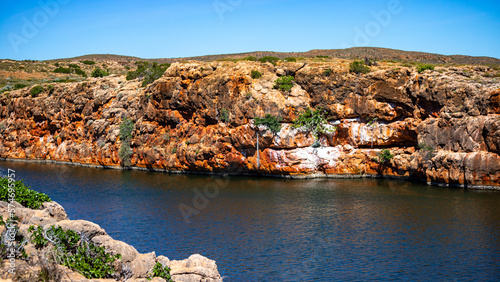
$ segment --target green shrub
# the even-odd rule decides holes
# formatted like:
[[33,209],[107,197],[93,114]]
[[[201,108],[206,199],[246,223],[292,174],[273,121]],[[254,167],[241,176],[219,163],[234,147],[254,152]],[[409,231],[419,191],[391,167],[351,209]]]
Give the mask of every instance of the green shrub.
[[7,178],[0,177],[0,200],[3,201],[9,202],[11,197],[16,201],[26,207],[34,209],[38,209],[42,206],[44,202],[49,202],[52,200],[46,194],[35,191],[31,189],[27,186],[21,181],[11,181],[11,178]]
[[329,56],[319,55],[315,57],[318,58],[324,59],[329,58]]
[[295,62],[298,60],[294,57],[288,57],[283,60],[285,62]]
[[80,66],[76,64],[70,64],[67,66],[71,69],[72,68],[76,69],[80,69]]
[[294,78],[293,76],[281,76],[283,77],[279,77],[275,82],[274,88],[277,89],[288,92],[293,88],[293,84]]
[[54,73],[60,73],[69,74],[71,73],[71,69],[69,68],[59,67],[53,70]]
[[279,132],[281,129],[281,118],[279,117],[275,117],[269,114],[266,114],[264,118],[256,117],[254,119],[254,124],[255,126],[264,125],[272,132],[275,134]]
[[130,142],[132,138],[132,133],[134,129],[134,123],[131,119],[127,118],[124,118],[121,123],[120,126],[120,132],[119,136],[122,143],[121,144],[119,152],[119,158],[121,159],[123,166],[127,167],[130,166],[131,158],[133,152],[130,146]]
[[334,72],[329,68],[324,71],[324,75],[328,76],[332,74]]
[[279,58],[270,56],[266,56],[258,60],[263,63],[269,62],[273,64],[274,65],[276,65],[279,60]]
[[370,69],[369,67],[365,65],[363,61],[354,61],[350,64],[349,68],[350,72],[357,73],[355,74],[367,73],[371,70]]
[[219,112],[219,119],[223,121],[224,122],[228,122],[229,120],[229,113],[227,109],[225,108],[221,108],[221,110]]
[[32,87],[30,91],[30,95],[33,97],[39,96],[37,95],[41,93],[44,91],[44,87],[40,85],[35,85],[37,86]]
[[168,282],[173,282],[170,275],[170,268],[169,268],[165,266],[165,267],[159,262],[157,262],[152,270],[150,277],[148,277],[148,280],[150,280],[155,277],[159,277],[164,279]]
[[304,112],[300,113],[298,117],[293,121],[293,127],[297,128],[301,127],[305,127],[307,130],[312,131],[314,136],[318,138],[320,134],[324,134],[331,131],[326,126],[328,122],[325,116],[325,112],[322,108],[317,108],[314,110],[307,108]]
[[87,75],[85,71],[80,68],[74,70],[75,74],[82,75],[80,76],[87,77]]
[[42,248],[48,245],[49,241],[47,237],[51,239],[59,255],[58,259],[65,266],[82,274],[88,279],[97,278],[110,278],[114,271],[113,263],[117,260],[121,258],[121,254],[113,255],[106,253],[105,247],[98,247],[93,243],[84,239],[76,232],[72,230],[68,230],[64,231],[60,226],[56,227],[52,226],[44,233],[43,226],[35,228],[32,224],[27,231],[32,232],[31,240],[37,248]]
[[241,60],[248,61],[258,61],[258,58],[254,56],[249,56],[244,58]]
[[92,72],[91,76],[94,77],[104,77],[109,75],[109,73],[107,71],[103,70],[98,67],[96,67]]
[[253,79],[257,79],[262,77],[262,73],[260,73],[260,72],[256,70],[252,70],[251,72],[251,76]]
[[93,65],[96,63],[93,61],[89,60],[85,60],[81,62],[84,64],[89,65]]
[[163,64],[159,65],[155,62],[153,63],[145,62],[139,61],[141,62],[136,62],[137,68],[135,71],[129,71],[126,77],[127,80],[137,79],[135,78],[143,79],[142,87],[144,87],[161,77],[170,66],[170,64]]
[[433,157],[434,155],[434,148],[432,146],[428,145],[425,143],[419,143],[418,145],[419,149],[423,151],[425,154],[425,158],[429,159]]
[[394,156],[395,155],[391,154],[390,150],[386,149],[383,149],[377,153],[377,157],[375,160],[380,164],[384,164],[392,159]]
[[416,68],[417,68],[417,72],[420,73],[421,73],[426,70],[434,70],[435,66],[431,64],[418,64]]

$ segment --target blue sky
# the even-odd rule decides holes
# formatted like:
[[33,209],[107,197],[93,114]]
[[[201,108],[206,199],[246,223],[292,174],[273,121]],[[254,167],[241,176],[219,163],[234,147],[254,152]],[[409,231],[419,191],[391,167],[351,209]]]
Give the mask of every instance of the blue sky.
[[449,55],[458,54],[500,58],[500,1],[459,1],[437,0],[432,1],[416,0],[351,1],[239,0],[190,0],[180,1],[158,0],[131,1],[127,0],[111,1],[42,0],[38,1],[1,1],[0,58],[40,60],[71,57],[88,54],[114,54],[135,56],[145,58],[166,58],[257,51],[306,51],[314,49],[334,49],[359,46],[369,46],[436,53]]

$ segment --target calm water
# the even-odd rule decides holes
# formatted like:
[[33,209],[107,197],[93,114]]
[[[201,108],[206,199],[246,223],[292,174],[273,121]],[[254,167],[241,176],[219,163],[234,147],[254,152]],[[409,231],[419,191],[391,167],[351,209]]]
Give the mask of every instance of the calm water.
[[[156,251],[156,255],[165,255],[172,259],[183,259],[194,253],[199,253],[217,261],[220,273],[226,277],[224,281],[343,281],[364,280],[500,281],[500,191],[476,191],[428,187],[420,184],[378,180],[320,180],[294,181],[237,177],[231,178],[92,169],[67,166],[0,162],[3,175],[8,167],[16,170],[18,179],[23,179],[36,190],[49,194],[51,198],[64,206],[71,219],[86,219],[97,223],[113,237],[133,245],[141,252]],[[205,188],[211,198],[196,198],[195,188],[201,193]],[[180,207],[185,211],[184,217]]]

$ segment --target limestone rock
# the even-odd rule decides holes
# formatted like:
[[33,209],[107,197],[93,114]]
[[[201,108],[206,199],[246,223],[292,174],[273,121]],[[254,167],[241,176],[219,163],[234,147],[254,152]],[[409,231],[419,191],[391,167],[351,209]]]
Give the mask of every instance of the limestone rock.
[[218,271],[216,266],[215,261],[206,258],[198,254],[193,254],[188,259],[180,261],[171,260],[171,276],[174,281],[191,282],[216,282],[223,281]]

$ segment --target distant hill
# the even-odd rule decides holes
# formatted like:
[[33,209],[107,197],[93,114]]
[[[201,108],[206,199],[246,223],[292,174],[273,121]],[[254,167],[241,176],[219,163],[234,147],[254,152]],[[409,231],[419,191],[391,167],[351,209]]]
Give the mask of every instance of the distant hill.
[[415,62],[441,64],[458,64],[481,65],[500,65],[500,59],[489,57],[480,57],[460,55],[444,55],[420,52],[371,47],[355,47],[346,49],[313,50],[306,52],[278,52],[260,51],[244,53],[210,55],[180,58],[165,58],[145,59],[129,56],[112,55],[108,54],[104,55],[95,54],[65,59],[53,60],[50,61],[72,60],[114,61],[124,63],[129,63],[141,60],[146,61],[152,61],[160,63],[169,63],[188,60],[211,61],[225,59],[237,59],[252,56],[259,58],[266,56],[273,56],[282,59],[289,57],[306,57],[327,56],[335,58],[351,59],[360,58],[367,58],[381,60],[410,61]]

